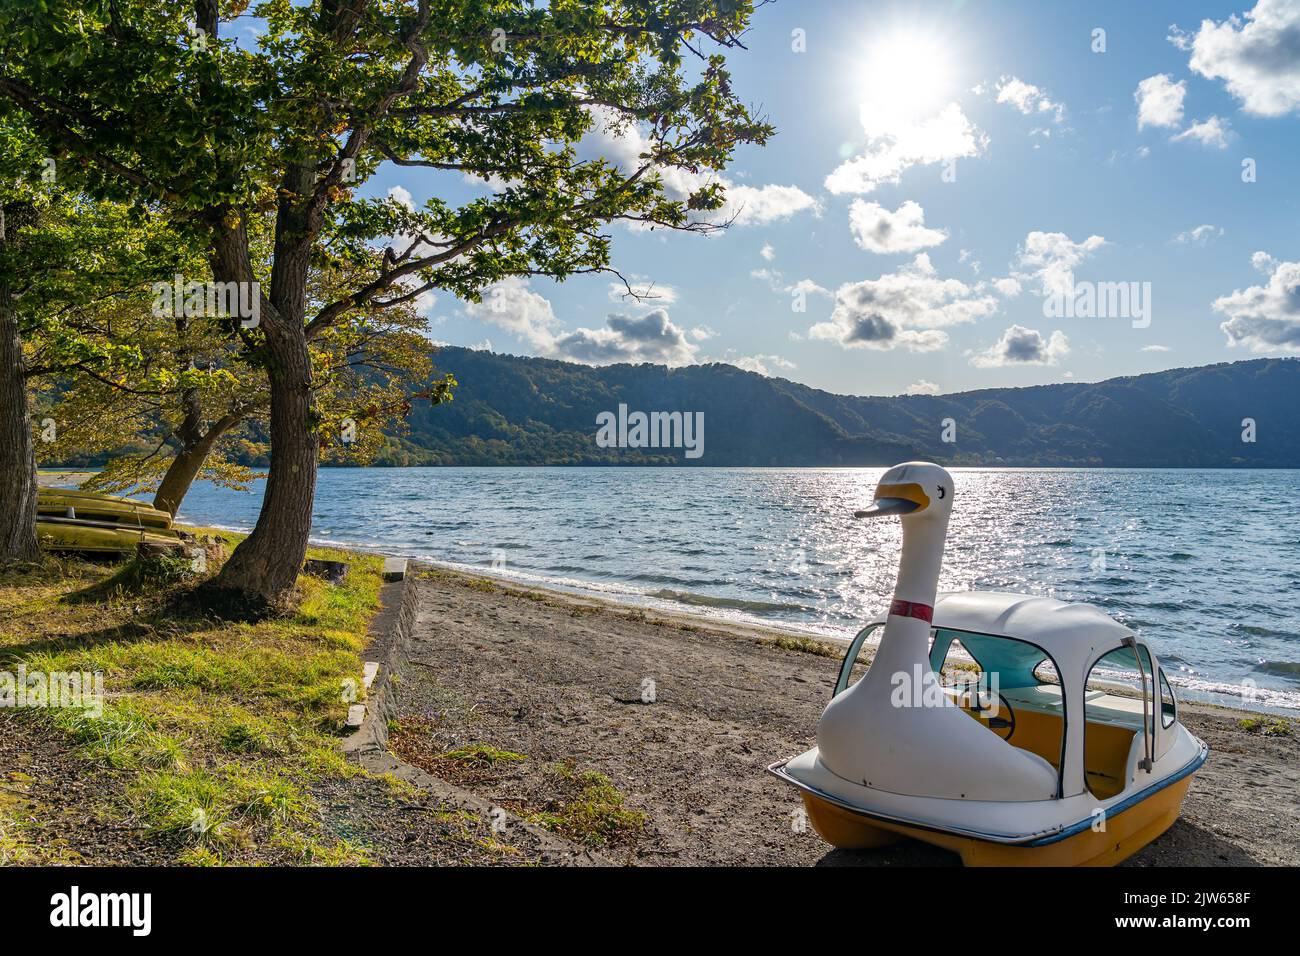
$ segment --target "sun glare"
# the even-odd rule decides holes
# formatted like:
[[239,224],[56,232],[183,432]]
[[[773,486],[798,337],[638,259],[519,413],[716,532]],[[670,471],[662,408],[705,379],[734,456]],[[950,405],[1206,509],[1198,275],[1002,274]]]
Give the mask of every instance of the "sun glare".
[[931,32],[910,29],[895,31],[872,38],[867,47],[858,82],[864,117],[870,116],[874,124],[911,123],[921,121],[942,109],[955,93],[955,68],[953,51],[943,38]]

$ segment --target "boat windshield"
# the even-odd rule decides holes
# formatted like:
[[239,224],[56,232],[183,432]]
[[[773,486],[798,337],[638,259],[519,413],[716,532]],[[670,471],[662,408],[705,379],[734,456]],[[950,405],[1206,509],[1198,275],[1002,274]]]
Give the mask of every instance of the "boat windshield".
[[1045,685],[1058,686],[1055,666],[1050,657],[1043,649],[1029,642],[1008,637],[936,627],[930,654],[931,667],[944,678],[946,684],[963,683],[959,675],[966,673],[996,675],[1000,688],[1033,688]]
[[1003,636],[936,627],[930,655],[931,668],[940,676],[955,704],[1009,744],[1042,757],[1060,772],[1065,744],[1065,702],[1054,661],[1043,648],[1023,640]]

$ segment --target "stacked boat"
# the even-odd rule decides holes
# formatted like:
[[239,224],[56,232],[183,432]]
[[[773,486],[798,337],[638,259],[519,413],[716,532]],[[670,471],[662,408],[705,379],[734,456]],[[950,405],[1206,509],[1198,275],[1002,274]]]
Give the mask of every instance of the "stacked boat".
[[181,537],[173,528],[173,519],[169,513],[139,501],[97,493],[66,489],[42,488],[38,493],[36,529],[41,546],[48,551],[111,554],[133,553],[141,543],[163,546],[181,544]]

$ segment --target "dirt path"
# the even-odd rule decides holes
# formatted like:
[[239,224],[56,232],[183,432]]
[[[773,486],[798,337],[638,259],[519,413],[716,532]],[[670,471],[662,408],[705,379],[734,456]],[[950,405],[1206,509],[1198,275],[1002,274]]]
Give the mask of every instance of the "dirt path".
[[[615,835],[600,848],[607,858],[643,864],[823,865],[956,864],[955,855],[911,843],[869,854],[832,851],[810,830],[797,833],[791,819],[799,804],[794,793],[763,770],[769,762],[806,750],[838,669],[838,660],[770,646],[754,633],[646,619],[639,612],[576,601],[548,592],[527,592],[440,572],[422,574],[420,611],[409,671],[399,684],[400,726],[392,745],[402,757],[524,813],[555,810],[555,764],[567,762],[577,771],[599,771],[625,795],[627,808],[644,812],[649,819],[641,834]],[[1129,862],[1137,865],[1300,864],[1300,739],[1263,737],[1243,731],[1235,712],[1187,708],[1186,722],[1215,751],[1195,782],[1176,827]],[[437,754],[480,743],[527,757],[471,767],[450,764]]]

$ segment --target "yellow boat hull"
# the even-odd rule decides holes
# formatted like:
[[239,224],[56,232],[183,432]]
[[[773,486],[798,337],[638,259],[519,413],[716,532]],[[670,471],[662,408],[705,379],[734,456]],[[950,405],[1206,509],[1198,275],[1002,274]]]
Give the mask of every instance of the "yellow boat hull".
[[865,817],[826,801],[804,790],[802,794],[809,820],[822,839],[839,849],[872,849],[910,838],[958,853],[966,866],[1113,866],[1128,858],[1164,833],[1177,819],[1192,779],[1189,775],[1105,821],[1105,831],[1088,829],[1058,841],[1034,846],[1002,844]]
[[140,543],[164,546],[182,544],[182,540],[176,532],[160,529],[111,528],[52,523],[38,520],[36,526],[39,544],[47,551],[114,554],[128,554],[134,552]]
[[141,543],[164,546],[181,544],[182,539],[172,528],[172,516],[143,502],[102,494],[75,490],[42,488],[38,494],[36,528],[39,543],[45,550],[83,553],[126,554],[134,552]]

